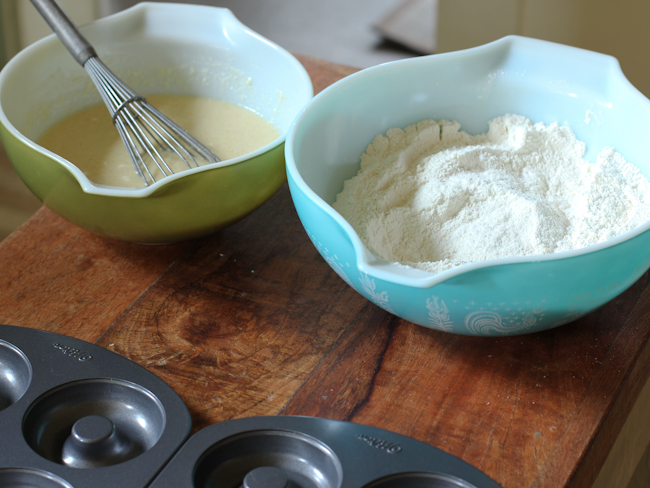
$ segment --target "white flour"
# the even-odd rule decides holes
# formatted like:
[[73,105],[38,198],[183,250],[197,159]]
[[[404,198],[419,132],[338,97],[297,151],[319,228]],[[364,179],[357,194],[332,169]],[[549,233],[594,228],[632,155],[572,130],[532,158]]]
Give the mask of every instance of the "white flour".
[[359,174],[347,181],[333,206],[352,225],[371,252],[385,259],[436,273],[466,263],[496,258],[546,254],[580,248],[612,238],[634,228],[650,219],[650,183],[639,171],[611,148],[602,149],[595,165],[584,160],[585,148],[569,128],[553,124],[546,126],[517,115],[507,115],[490,121],[488,134],[473,136],[461,131],[459,122],[426,120],[405,129],[393,129],[375,138],[361,158]]

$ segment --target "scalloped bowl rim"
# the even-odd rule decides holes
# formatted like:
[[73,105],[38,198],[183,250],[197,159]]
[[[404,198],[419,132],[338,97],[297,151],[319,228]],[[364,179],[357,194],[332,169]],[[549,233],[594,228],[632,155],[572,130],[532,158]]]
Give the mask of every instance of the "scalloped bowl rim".
[[[295,162],[293,147],[293,143],[298,127],[311,108],[319,103],[332,92],[339,90],[350,84],[379,72],[396,69],[405,64],[429,63],[432,58],[478,55],[482,51],[504,43],[516,42],[524,37],[511,35],[483,45],[459,51],[394,61],[368,68],[352,74],[321,91],[300,111],[288,133],[285,151],[287,155],[286,161],[288,172],[302,192],[340,225],[352,243],[359,271],[368,275],[394,284],[419,288],[430,288],[454,278],[477,270],[515,264],[562,260],[596,252],[622,243],[650,230],[650,220],[639,226],[618,236],[596,244],[577,249],[548,254],[498,258],[463,264],[439,273],[432,273],[380,258],[371,253],[361,240],[358,234],[345,218],[313,190],[302,177]],[[600,54],[604,58],[610,58],[614,63],[615,74],[627,81],[616,59],[611,56]],[[628,81],[629,87],[635,89]]]
[[[217,169],[233,165],[250,160],[267,152],[285,143],[291,124],[273,141],[255,150],[234,158],[189,169],[168,176],[144,188],[127,188],[104,185],[93,182],[73,163],[41,146],[20,132],[9,120],[0,105],[0,122],[16,138],[30,148],[56,161],[72,173],[85,193],[100,195],[131,198],[145,198],[176,180],[198,173]],[[113,22],[123,22],[125,18],[138,15],[143,10],[161,8],[205,8],[219,11],[244,32],[273,48],[282,57],[296,68],[306,86],[310,87],[313,97],[313,86],[308,73],[299,61],[285,49],[260,35],[243,24],[228,8],[196,5],[174,4],[161,5],[154,2],[141,2],[128,9],[94,21],[91,26],[109,24]],[[59,41],[55,34],[51,34],[28,46],[6,63],[5,67],[0,72],[0,92],[6,75],[17,64],[23,62],[22,53],[28,54],[33,51],[37,51],[43,45]],[[81,26],[82,33],[86,26]]]
[[4,117],[4,115],[0,110],[0,123],[3,123],[8,130],[30,148],[54,160],[66,168],[74,175],[83,191],[88,194],[133,198],[143,198],[148,196],[178,179],[187,177],[193,174],[226,167],[250,160],[271,150],[283,144],[286,139],[286,133],[261,148],[238,157],[189,169],[167,176],[144,188],[124,188],[98,184],[91,181],[77,166],[60,156],[39,145],[15,130]]

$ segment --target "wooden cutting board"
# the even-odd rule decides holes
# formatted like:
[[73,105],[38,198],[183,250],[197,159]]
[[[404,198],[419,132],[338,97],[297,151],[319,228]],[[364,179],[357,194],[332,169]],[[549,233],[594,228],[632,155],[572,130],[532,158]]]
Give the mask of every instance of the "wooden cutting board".
[[[506,488],[537,487],[553,488],[591,486],[650,373],[650,297],[647,274],[621,296],[577,322],[547,332],[519,337],[472,338],[430,330],[396,318],[362,298],[331,270],[308,239],[298,219],[285,184],[266,204],[242,221],[214,235],[177,245],[145,246],[114,241],[85,232],[43,208],[0,244],[0,322],[51,331],[93,342],[141,364],[172,386],[190,407],[195,431],[222,420],[255,415],[307,415],[346,420],[391,430],[434,445],[476,466]],[[356,70],[300,55],[318,91]]]

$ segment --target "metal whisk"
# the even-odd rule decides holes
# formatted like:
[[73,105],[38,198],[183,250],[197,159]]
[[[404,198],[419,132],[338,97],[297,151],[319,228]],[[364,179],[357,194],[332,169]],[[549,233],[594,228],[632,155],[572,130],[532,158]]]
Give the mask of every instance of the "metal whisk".
[[165,177],[175,173],[161,153],[174,154],[189,168],[198,167],[202,158],[204,164],[221,161],[213,152],[182,128],[147,102],[145,98],[135,92],[110,71],[98,57],[93,47],[79,31],[75,25],[55,0],[30,0],[75,59],[87,72],[99,91],[107,107],[137,171],[147,187],[156,181],[154,167]]

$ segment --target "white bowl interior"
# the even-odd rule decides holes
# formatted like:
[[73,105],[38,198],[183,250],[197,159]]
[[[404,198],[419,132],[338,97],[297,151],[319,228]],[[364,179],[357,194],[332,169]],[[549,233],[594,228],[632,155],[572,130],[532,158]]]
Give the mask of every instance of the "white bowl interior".
[[[281,143],[296,114],[313,93],[307,73],[299,62],[283,49],[246,28],[226,9],[190,5],[141,3],[132,8],[82,28],[82,32],[94,46],[103,62],[137,92],[144,95],[161,94],[185,94],[216,98],[251,109],[275,125],[283,135],[273,145]],[[102,101],[84,69],[78,65],[56,37],[52,35],[25,49],[9,63],[0,77],[0,104],[8,122],[30,140],[36,140],[55,122],[74,112]]]
[[489,119],[509,113],[524,115],[533,121],[568,125],[587,146],[587,160],[594,161],[602,147],[612,146],[646,175],[650,177],[650,139],[646,135],[650,129],[650,102],[629,83],[622,74],[617,61],[609,56],[537,40],[511,36],[487,45],[465,51],[394,62],[365,70],[318,94],[298,120],[295,133],[289,136],[292,163],[307,186],[326,202],[331,204],[343,187],[343,182],[357,173],[361,154],[376,135],[394,127],[405,127],[426,118],[456,120],[462,124],[462,129],[472,134],[487,132]]

